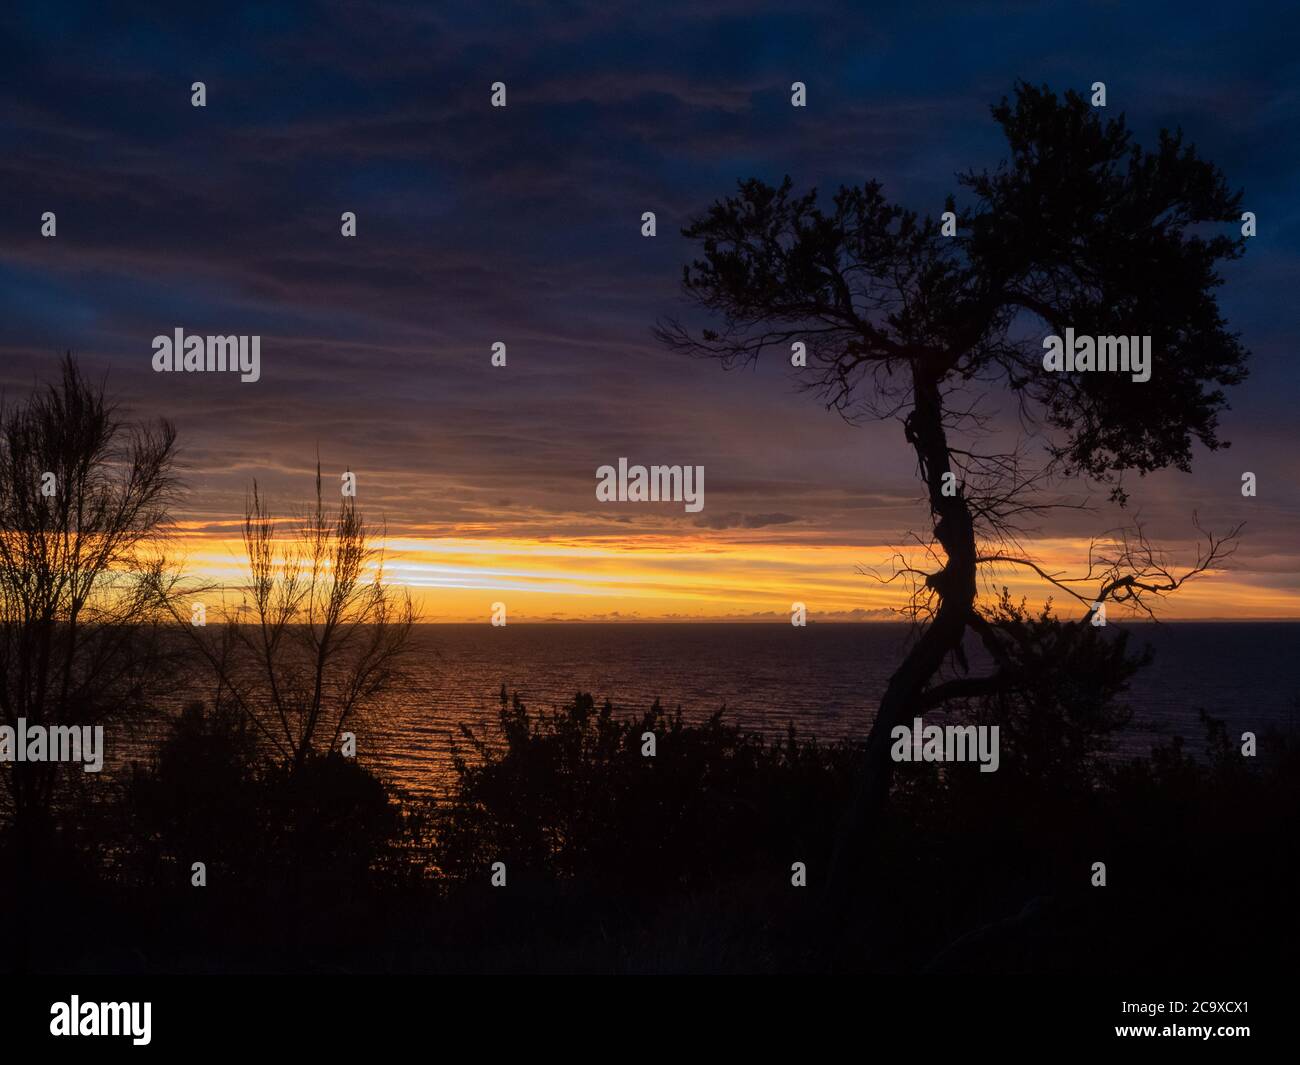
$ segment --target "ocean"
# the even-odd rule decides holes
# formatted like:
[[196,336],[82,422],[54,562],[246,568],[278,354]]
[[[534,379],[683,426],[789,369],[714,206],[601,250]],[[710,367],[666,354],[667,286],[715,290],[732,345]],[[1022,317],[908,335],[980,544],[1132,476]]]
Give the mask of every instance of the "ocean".
[[[358,735],[360,757],[389,781],[414,794],[438,795],[452,782],[451,755],[462,723],[490,737],[496,724],[501,686],[519,693],[530,709],[553,708],[583,690],[631,715],[647,708],[657,697],[668,710],[680,706],[686,720],[699,720],[724,707],[727,721],[775,736],[793,724],[799,733],[827,741],[865,738],[889,676],[905,650],[910,630],[906,624],[810,624],[806,627],[751,624],[666,624],[426,625],[415,629],[407,677]],[[1194,752],[1203,738],[1196,714],[1202,708],[1239,731],[1295,728],[1300,687],[1299,623],[1168,622],[1125,625],[1134,646],[1151,645],[1155,660],[1135,678],[1128,700],[1136,715],[1118,741],[1119,755],[1145,755],[1155,741],[1180,732]],[[973,670],[983,665],[978,649],[971,647]]]

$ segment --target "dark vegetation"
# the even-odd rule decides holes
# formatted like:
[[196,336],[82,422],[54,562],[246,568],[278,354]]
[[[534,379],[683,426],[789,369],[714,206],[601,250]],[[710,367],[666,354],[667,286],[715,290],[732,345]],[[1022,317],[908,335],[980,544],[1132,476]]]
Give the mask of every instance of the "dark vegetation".
[[[27,912],[40,940],[39,969],[85,971],[897,971],[1230,972],[1283,963],[1290,951],[1297,877],[1290,847],[1300,823],[1300,751],[1293,737],[1261,736],[1259,758],[1247,759],[1220,723],[1205,718],[1207,752],[1193,760],[1175,738],[1137,762],[1106,757],[1109,741],[1128,718],[1121,699],[1127,678],[1143,659],[1116,637],[1026,612],[1003,599],[1026,664],[1023,688],[970,702],[959,716],[1002,728],[1001,769],[981,775],[975,765],[900,765],[868,875],[856,886],[853,914],[830,920],[822,901],[839,815],[853,788],[856,750],[789,735],[776,742],[742,732],[717,715],[694,726],[657,706],[631,716],[581,693],[564,707],[535,713],[503,691],[498,726],[490,735],[466,735],[454,793],[440,804],[404,803],[358,762],[331,752],[294,763],[267,755],[240,715],[193,704],[171,722],[153,760],[116,782],[111,799],[81,812],[47,857],[45,889]],[[1091,863],[1106,861],[1109,886],[1090,887]],[[191,887],[190,862],[207,864],[208,887]],[[791,886],[791,862],[806,862],[809,887]],[[506,862],[507,887],[492,887],[490,866]],[[641,755],[646,731],[658,738],[655,757]]]

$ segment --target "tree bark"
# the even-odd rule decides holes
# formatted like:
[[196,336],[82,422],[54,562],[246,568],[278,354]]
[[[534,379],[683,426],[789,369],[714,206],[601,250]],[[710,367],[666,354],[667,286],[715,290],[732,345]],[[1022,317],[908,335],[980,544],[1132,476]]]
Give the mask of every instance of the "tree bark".
[[959,647],[973,610],[976,591],[976,550],[973,518],[959,485],[954,495],[943,495],[944,474],[952,472],[938,374],[918,368],[914,373],[915,405],[904,422],[905,434],[916,453],[922,478],[927,486],[935,536],[947,556],[943,568],[926,579],[939,598],[938,610],[888,682],[860,760],[853,795],[838,827],[827,887],[833,904],[848,901],[866,870],[866,859],[888,797],[892,772],[891,731],[920,711],[921,696],[950,653]]

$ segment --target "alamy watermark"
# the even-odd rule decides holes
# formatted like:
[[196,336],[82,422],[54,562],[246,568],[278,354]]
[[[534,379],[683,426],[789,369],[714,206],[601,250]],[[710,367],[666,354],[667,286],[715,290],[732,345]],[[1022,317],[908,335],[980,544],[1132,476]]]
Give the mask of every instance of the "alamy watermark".
[[252,383],[260,379],[260,335],[246,336],[211,335],[186,335],[182,327],[176,327],[172,336],[158,335],[152,341],[154,352],[152,363],[154,372],[239,372],[241,382]]
[[57,725],[48,727],[39,725],[28,726],[25,718],[19,717],[16,726],[0,725],[0,762],[82,762],[84,772],[99,772],[103,765],[103,726],[89,726]]
[[636,502],[661,501],[684,502],[686,512],[695,513],[701,511],[704,504],[703,465],[690,466],[634,465],[629,467],[627,458],[619,457],[617,468],[604,464],[597,469],[596,498],[602,502]]
[[890,734],[895,743],[891,749],[891,758],[896,762],[979,762],[981,773],[995,772],[999,766],[999,726],[923,725],[922,718],[914,718],[913,726],[901,725],[893,727]]
[[1148,336],[1075,336],[1073,328],[1066,328],[1064,338],[1054,335],[1046,337],[1043,341],[1045,352],[1042,362],[1044,370],[1051,372],[1081,372],[1085,371],[1130,372],[1134,382],[1150,381],[1152,337]]
[[51,1005],[51,1019],[49,1028],[51,1036],[130,1036],[134,1045],[148,1045],[151,1040],[151,1002],[81,1002],[78,996],[72,995],[69,1002],[56,1002]]

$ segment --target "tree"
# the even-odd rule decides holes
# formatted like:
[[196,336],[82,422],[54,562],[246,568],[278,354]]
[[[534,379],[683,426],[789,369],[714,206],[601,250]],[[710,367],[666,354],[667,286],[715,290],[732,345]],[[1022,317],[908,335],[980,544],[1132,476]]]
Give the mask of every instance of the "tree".
[[[1140,610],[1230,554],[1237,530],[1209,540],[1195,564],[1180,574],[1138,532],[1108,535],[1083,576],[1071,578],[1045,570],[1020,545],[1025,521],[1061,503],[1039,493],[1060,478],[1075,475],[1106,485],[1116,503],[1126,503],[1125,472],[1190,467],[1193,442],[1219,449],[1218,414],[1226,406],[1223,389],[1244,379],[1246,351],[1224,322],[1214,297],[1220,264],[1242,254],[1245,239],[1207,230],[1205,224],[1239,222],[1241,195],[1176,132],[1162,131],[1153,151],[1135,145],[1123,118],[1105,121],[1082,97],[1023,84],[991,110],[1011,153],[996,169],[960,174],[957,184],[973,202],[960,209],[948,198],[957,233],[945,236],[942,222],[888,202],[878,181],[839,190],[824,210],[813,191],[797,195],[788,176],[778,187],[750,179],[682,230],[703,252],[683,273],[684,295],[713,318],[712,327],[696,330],[672,319],[660,323],[655,333],[672,347],[736,367],[800,339],[809,349],[808,386],[845,419],[898,416],[925,487],[933,526],[928,568],[902,564],[895,575],[915,578],[913,606],[921,631],[888,683],[864,750],[859,792],[842,830],[841,856],[864,841],[871,818],[889,795],[889,731],[919,710],[997,690],[1011,667],[995,623],[977,605],[981,568],[1023,566],[1089,605],[1116,599]],[[1080,336],[1151,336],[1153,380],[1142,384],[1123,373],[1044,371],[1043,330],[1062,335],[1070,327]],[[995,388],[1010,399],[1025,430],[1011,450],[980,450],[996,433],[983,394]],[[1002,668],[989,677],[969,677],[961,642],[968,631],[981,640]],[[1043,459],[1032,464],[1022,443],[1032,436],[1044,445]],[[940,680],[949,665],[962,676]]]
[[211,639],[177,610],[174,616],[193,637],[217,679],[216,704],[232,703],[248,718],[262,743],[295,772],[311,758],[337,749],[344,729],[374,704],[396,678],[415,616],[409,595],[396,596],[383,582],[383,558],[352,496],[343,496],[335,514],[326,513],[319,464],[315,484],[315,505],[304,518],[296,538],[278,540],[276,523],[255,482],[247,505],[243,538],[249,561],[250,581]]
[[[36,389],[26,401],[0,409],[0,722],[14,729],[23,718],[29,730],[103,725],[148,707],[166,673],[167,656],[159,639],[167,607],[159,595],[165,563],[158,550],[177,491],[175,429],[168,421],[124,422],[101,388],[89,384],[70,355],[62,361],[58,381]],[[21,866],[26,870],[50,835],[63,786],[80,776],[83,766],[49,761],[0,762],[0,777],[20,842]]]

